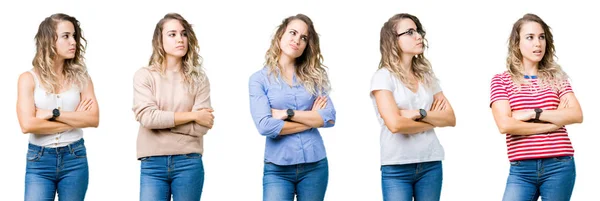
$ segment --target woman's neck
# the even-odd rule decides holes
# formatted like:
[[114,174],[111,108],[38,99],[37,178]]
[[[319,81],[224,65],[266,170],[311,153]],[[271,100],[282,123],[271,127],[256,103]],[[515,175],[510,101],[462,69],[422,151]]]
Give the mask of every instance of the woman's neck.
[[294,72],[295,68],[295,59],[291,58],[288,56],[284,54],[283,53],[280,57],[278,64],[283,70],[284,72],[282,73]]
[[163,67],[166,71],[177,72],[182,68],[182,61],[181,57],[175,58],[176,57],[167,56],[165,62],[163,63]]

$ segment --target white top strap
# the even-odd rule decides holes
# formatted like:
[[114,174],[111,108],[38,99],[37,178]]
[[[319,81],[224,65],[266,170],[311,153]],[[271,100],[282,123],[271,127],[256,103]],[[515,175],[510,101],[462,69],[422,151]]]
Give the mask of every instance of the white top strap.
[[33,70],[34,69],[32,69],[27,72],[31,73],[34,78],[34,82],[37,88],[38,85],[39,87],[39,82],[38,78],[36,74]]

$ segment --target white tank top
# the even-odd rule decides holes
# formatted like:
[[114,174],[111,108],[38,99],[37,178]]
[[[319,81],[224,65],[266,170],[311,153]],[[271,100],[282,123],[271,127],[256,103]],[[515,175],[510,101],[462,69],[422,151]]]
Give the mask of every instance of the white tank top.
[[[80,89],[74,83],[68,90],[58,94],[48,93],[46,91],[40,84],[37,76],[33,70],[28,71],[33,75],[35,84],[34,95],[34,102],[36,108],[51,110],[57,108],[62,111],[75,111],[80,101]],[[45,147],[62,147],[82,139],[83,135],[83,131],[79,128],[75,128],[64,132],[53,134],[30,134],[29,142],[32,144]]]

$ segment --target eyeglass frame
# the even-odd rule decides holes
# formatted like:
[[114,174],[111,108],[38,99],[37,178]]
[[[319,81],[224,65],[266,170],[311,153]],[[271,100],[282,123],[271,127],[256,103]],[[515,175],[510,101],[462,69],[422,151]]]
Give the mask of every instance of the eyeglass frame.
[[[409,34],[409,36],[414,36],[414,32],[419,33],[422,37],[424,33],[423,31],[416,30],[412,28],[408,29],[407,31],[397,34],[396,33],[396,37],[399,37],[405,34]],[[413,33],[410,33],[411,32]]]

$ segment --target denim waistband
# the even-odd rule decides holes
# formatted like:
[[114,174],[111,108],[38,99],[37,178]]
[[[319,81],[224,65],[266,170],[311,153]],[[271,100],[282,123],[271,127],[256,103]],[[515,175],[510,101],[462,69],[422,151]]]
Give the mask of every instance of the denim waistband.
[[80,148],[85,148],[84,144],[84,140],[83,138],[81,139],[65,146],[52,148],[40,146],[29,143],[28,148],[29,150],[38,152],[55,153],[71,153],[75,150],[82,149]]
[[303,163],[287,165],[280,165],[270,162],[265,159],[264,164],[268,164],[275,165],[282,167],[286,166],[287,167],[307,166],[314,165],[318,165],[318,164],[323,162],[328,163],[327,157],[324,158],[314,162]]

